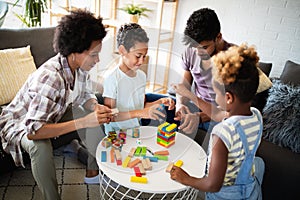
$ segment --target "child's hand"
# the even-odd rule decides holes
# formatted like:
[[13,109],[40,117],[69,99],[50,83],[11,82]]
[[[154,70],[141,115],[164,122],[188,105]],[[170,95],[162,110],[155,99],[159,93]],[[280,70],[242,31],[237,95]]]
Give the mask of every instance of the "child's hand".
[[165,117],[165,114],[162,112],[161,111],[163,110],[163,106],[159,104],[155,104],[155,105],[148,107],[144,108],[143,111],[142,116],[143,118],[147,118],[155,120],[159,120],[161,118]]
[[162,104],[165,106],[168,106],[168,110],[173,110],[175,107],[175,101],[170,97],[164,97],[166,98],[162,98],[160,99]]
[[170,172],[170,175],[171,179],[172,179],[182,184],[186,185],[190,185],[188,180],[190,176],[181,168],[174,166],[173,166]]

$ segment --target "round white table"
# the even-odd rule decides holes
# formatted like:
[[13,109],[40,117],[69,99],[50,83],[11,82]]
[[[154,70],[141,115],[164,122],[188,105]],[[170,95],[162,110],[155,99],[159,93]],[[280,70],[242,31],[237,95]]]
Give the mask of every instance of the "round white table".
[[[101,199],[185,199],[196,199],[197,193],[195,189],[181,184],[171,179],[170,174],[165,171],[170,162],[175,162],[182,159],[183,163],[182,168],[192,176],[197,177],[203,177],[205,169],[206,161],[207,156],[202,147],[193,140],[186,136],[180,133],[176,132],[175,144],[167,148],[164,147],[156,143],[157,133],[157,127],[143,126],[140,129],[140,136],[141,144],[137,145],[137,139],[127,135],[126,144],[123,145],[121,153],[122,157],[122,162],[127,157],[132,147],[145,146],[153,152],[163,150],[168,150],[169,152],[168,161],[159,160],[158,162],[151,162],[152,166],[152,170],[147,170],[144,176],[148,178],[148,183],[144,184],[132,182],[130,181],[130,177],[135,175],[133,168],[125,168],[120,165],[118,166],[116,162],[112,163],[110,161],[110,148],[105,148],[99,143],[96,153],[96,157],[99,168],[102,172],[100,178],[100,193]],[[101,151],[107,151],[107,162],[101,162]],[[148,151],[146,156],[152,156]],[[133,159],[142,157],[134,157]]]

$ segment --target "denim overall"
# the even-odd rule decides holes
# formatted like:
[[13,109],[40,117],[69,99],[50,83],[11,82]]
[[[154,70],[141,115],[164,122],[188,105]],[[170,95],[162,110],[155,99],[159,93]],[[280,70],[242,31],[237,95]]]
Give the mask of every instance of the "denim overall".
[[[261,127],[259,131],[259,135],[257,140],[252,151],[250,153],[249,149],[247,139],[244,131],[240,123],[233,118],[230,118],[226,120],[233,124],[236,127],[241,139],[245,153],[245,159],[242,163],[236,179],[234,185],[230,186],[223,186],[219,192],[213,193],[206,193],[206,200],[238,200],[236,199],[243,200],[253,200],[262,199],[261,189],[261,185],[264,169],[264,164],[262,159],[257,157],[255,158],[255,154],[258,147],[262,132],[262,120],[260,115],[257,115],[260,121]],[[253,162],[260,162],[261,167],[255,168],[255,170],[259,171],[261,177],[255,177],[256,173],[252,177],[251,172]]]

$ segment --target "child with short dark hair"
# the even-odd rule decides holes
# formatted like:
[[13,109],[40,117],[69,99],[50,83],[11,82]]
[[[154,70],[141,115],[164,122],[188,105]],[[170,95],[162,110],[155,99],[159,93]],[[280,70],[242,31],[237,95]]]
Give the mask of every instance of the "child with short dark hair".
[[206,192],[206,199],[261,199],[261,187],[264,170],[264,163],[262,159],[254,156],[260,143],[262,131],[262,118],[260,112],[256,109],[251,107],[251,102],[256,93],[259,83],[258,62],[259,58],[254,48],[243,45],[229,48],[229,50],[222,52],[213,57],[214,64],[213,71],[213,88],[216,94],[215,100],[219,107],[228,112],[228,117],[214,127],[211,134],[209,148],[206,177],[200,178],[191,177],[182,169],[174,166],[171,171],[171,178],[181,183],[198,189],[202,191]]
[[170,98],[163,98],[151,103],[145,101],[146,75],[140,68],[144,63],[148,50],[148,43],[149,39],[144,29],[140,25],[134,23],[126,24],[120,27],[117,34],[117,42],[119,53],[121,57],[120,63],[104,78],[104,104],[111,108],[118,108],[119,112],[117,116],[114,117],[112,122],[105,125],[106,132],[116,130],[136,127],[140,125],[139,118],[143,118],[158,119],[165,116],[160,110],[163,109],[160,104],[164,104],[165,106],[169,106],[169,109],[174,109],[176,103]]

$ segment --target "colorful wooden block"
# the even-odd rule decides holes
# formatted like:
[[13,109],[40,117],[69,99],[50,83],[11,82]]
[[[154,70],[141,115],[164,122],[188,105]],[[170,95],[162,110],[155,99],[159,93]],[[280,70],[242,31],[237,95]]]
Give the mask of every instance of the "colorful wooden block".
[[147,152],[147,147],[142,147],[141,151],[140,156],[145,156]]
[[129,157],[133,157],[136,150],[137,149],[133,147],[133,149],[132,147],[128,155]]
[[106,151],[102,151],[101,154],[101,162],[107,162],[107,152]]
[[163,151],[158,151],[154,152],[154,155],[166,155],[164,156],[169,155],[169,151],[167,150],[161,150]]
[[141,160],[137,158],[137,159],[134,160],[128,163],[128,167],[131,168],[132,168],[138,164],[139,163],[141,163]]
[[116,160],[116,162],[118,166],[122,165],[122,160]]
[[[139,169],[142,175],[145,175],[146,173],[142,163],[140,163],[136,166],[140,168]],[[144,160],[144,159],[143,158],[143,160]]]
[[137,147],[135,151],[134,156],[140,156],[140,155],[142,148],[141,147]]
[[135,175],[138,177],[142,177],[142,175],[140,171],[139,167],[135,166],[134,169]]
[[174,165],[174,166],[181,167],[183,165],[183,161],[182,160],[178,160]]
[[166,172],[170,173],[172,168],[174,164],[173,162],[170,162],[166,169]]
[[115,154],[116,158],[116,160],[122,160],[122,157],[120,151],[118,149],[114,149]]
[[152,162],[158,162],[158,158],[157,157],[145,156],[143,157],[144,159],[147,158]]
[[168,156],[159,155],[155,155],[153,156],[159,159],[157,160],[161,160],[168,161]]
[[114,148],[111,148],[110,153],[110,157],[111,163],[114,163],[115,157],[115,155]]
[[146,184],[148,181],[146,177],[143,177],[131,176],[130,181],[133,182]]
[[128,165],[131,159],[131,157],[127,156],[123,162],[122,165],[122,167],[126,168]]
[[152,164],[149,158],[146,158],[145,160],[147,164],[147,169],[145,168],[147,170],[152,170]]

